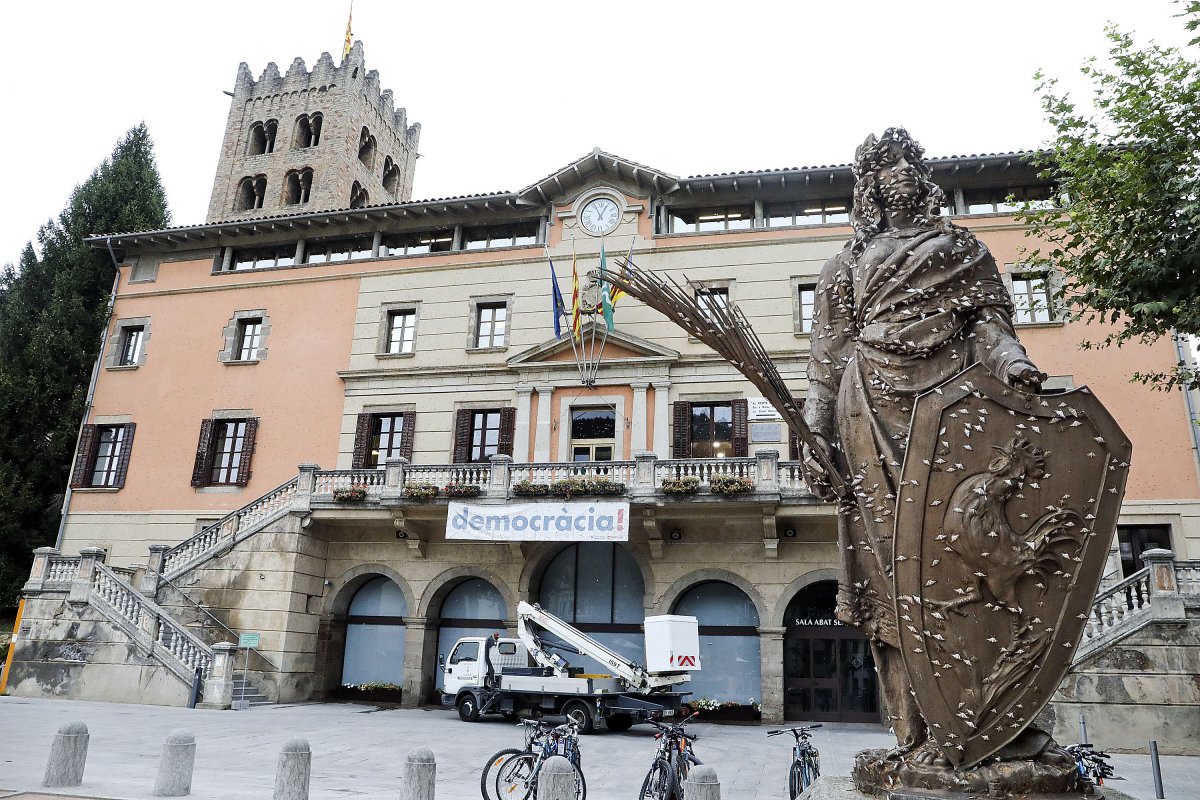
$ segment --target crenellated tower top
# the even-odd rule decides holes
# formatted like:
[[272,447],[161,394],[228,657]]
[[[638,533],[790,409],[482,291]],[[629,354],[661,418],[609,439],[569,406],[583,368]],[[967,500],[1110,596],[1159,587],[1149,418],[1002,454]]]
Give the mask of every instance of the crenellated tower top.
[[208,213],[209,222],[404,201],[410,199],[421,125],[408,123],[405,108],[395,108],[391,89],[381,90],[378,71],[366,70],[362,43],[357,41],[340,65],[335,65],[329,52],[322,53],[310,72],[302,58],[296,57],[283,75],[274,61],[267,64],[257,81],[246,62],[239,65],[224,139]]

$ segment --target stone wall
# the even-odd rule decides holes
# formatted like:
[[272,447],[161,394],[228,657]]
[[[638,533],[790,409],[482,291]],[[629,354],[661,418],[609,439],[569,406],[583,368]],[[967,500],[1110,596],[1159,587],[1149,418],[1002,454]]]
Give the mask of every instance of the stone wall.
[[173,673],[150,656],[87,603],[68,603],[66,591],[27,596],[19,632],[13,643],[14,650],[8,683],[9,695],[28,697],[61,697],[75,699],[182,706],[187,705],[191,689]]
[[1149,740],[1156,740],[1162,754],[1200,755],[1200,604],[1188,609],[1186,621],[1175,623],[1153,622],[1128,637],[1073,666],[1053,698],[1054,737],[1063,744],[1079,741],[1079,714],[1085,715],[1089,740],[1099,749],[1117,752],[1147,752]]

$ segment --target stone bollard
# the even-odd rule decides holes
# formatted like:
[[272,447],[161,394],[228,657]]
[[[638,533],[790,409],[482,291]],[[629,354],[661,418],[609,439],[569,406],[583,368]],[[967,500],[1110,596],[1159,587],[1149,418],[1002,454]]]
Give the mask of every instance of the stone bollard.
[[402,800],[434,800],[435,792],[435,786],[436,766],[434,754],[429,748],[421,747],[410,752],[406,759],[404,773]]
[[573,800],[577,796],[575,784],[575,769],[567,758],[560,756],[551,756],[544,764],[538,777],[537,800]]
[[311,753],[308,741],[300,737],[287,742],[280,754],[274,790],[273,800],[308,800],[311,765]]
[[44,787],[64,787],[81,785],[88,751],[89,735],[86,724],[80,720],[62,725],[53,740],[43,782]]
[[195,737],[189,730],[180,728],[170,732],[165,740],[157,778],[153,791],[154,796],[167,797],[185,796],[190,794],[196,749]]
[[712,766],[696,765],[690,771],[683,789],[683,794],[690,800],[720,800],[720,784],[715,770]]

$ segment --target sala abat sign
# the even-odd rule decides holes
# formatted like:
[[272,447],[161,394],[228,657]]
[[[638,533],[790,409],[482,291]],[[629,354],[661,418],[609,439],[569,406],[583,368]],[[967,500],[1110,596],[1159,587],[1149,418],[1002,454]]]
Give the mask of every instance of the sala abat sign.
[[447,540],[517,541],[596,541],[601,542],[628,541],[629,507],[628,502],[578,502],[481,505],[453,501],[448,504],[446,535]]

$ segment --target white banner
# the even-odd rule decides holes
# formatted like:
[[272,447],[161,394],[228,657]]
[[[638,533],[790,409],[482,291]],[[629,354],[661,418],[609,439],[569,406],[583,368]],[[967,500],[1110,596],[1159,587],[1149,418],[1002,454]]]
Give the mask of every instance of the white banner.
[[448,504],[446,539],[497,541],[628,541],[629,515],[629,502],[547,502],[511,503],[504,505],[484,505],[453,501]]
[[769,401],[764,398],[747,398],[748,417],[750,421],[759,420],[781,420],[782,416]]

